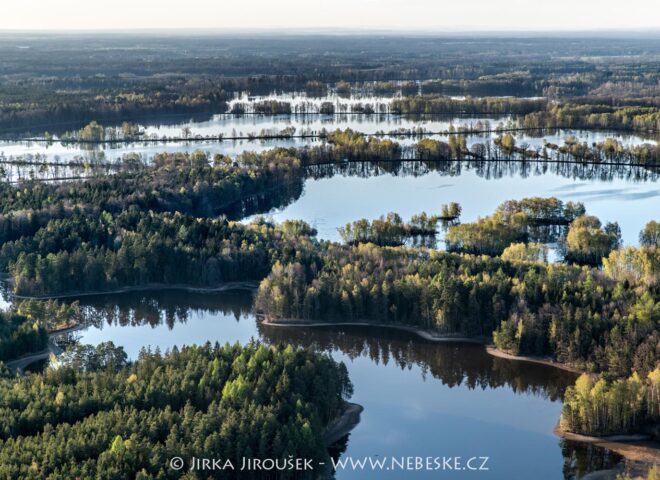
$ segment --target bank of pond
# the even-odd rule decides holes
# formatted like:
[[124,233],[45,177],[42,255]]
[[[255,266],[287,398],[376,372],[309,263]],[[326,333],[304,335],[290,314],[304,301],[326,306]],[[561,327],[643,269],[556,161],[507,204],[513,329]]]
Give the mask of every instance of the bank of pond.
[[[211,294],[180,291],[127,293],[73,298],[67,304],[76,304],[85,317],[87,326],[61,341],[75,345],[104,345],[110,341],[125,348],[127,356],[112,354],[115,350],[73,349],[61,365],[104,365],[131,360],[150,362],[155,348],[162,352],[187,345],[211,342],[247,343],[256,338],[268,345],[292,344],[296,348],[312,349],[345,364],[354,389],[351,400],[365,407],[358,427],[330,453],[346,458],[373,455],[471,455],[475,444],[492,459],[489,471],[479,473],[489,478],[508,478],[534,474],[540,478],[579,477],[596,470],[616,468],[622,460],[616,453],[596,446],[557,439],[552,432],[560,413],[563,391],[576,379],[575,375],[552,367],[491,357],[480,345],[428,342],[413,333],[373,327],[330,326],[311,329],[271,327],[256,320],[252,306],[253,293],[245,290]],[[364,473],[342,470],[335,473],[336,478],[359,478]],[[109,430],[106,448],[112,450],[114,430],[123,428],[121,421]],[[117,460],[105,452],[101,457],[105,466],[110,469]],[[95,437],[88,451],[104,445],[101,437]],[[432,478],[438,472],[415,472],[422,478]],[[140,443],[126,443],[127,438],[121,437],[128,449]],[[151,346],[152,354],[142,352],[145,346]],[[511,448],[516,451],[516,461],[512,463]],[[25,446],[33,437],[26,437],[21,445]],[[144,377],[137,370],[137,381]],[[186,448],[194,450],[196,443]]]

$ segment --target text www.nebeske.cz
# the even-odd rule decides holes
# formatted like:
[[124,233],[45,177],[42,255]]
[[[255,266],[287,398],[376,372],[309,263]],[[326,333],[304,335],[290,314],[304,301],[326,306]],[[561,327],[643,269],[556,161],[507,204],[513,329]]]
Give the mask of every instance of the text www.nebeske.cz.
[[405,471],[419,471],[423,470],[430,471],[438,470],[457,471],[489,471],[488,465],[489,457],[484,456],[464,458],[459,456],[453,457],[435,457],[429,456],[425,457],[419,456],[386,457],[347,457],[331,460],[335,470],[367,470],[394,471],[398,470]]

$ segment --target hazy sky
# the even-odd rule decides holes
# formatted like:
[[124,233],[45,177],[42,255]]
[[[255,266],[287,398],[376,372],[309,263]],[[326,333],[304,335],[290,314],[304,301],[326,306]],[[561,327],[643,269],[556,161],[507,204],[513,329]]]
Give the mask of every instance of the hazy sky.
[[660,28],[660,0],[388,0],[184,0],[180,1],[148,0],[114,0],[106,2],[96,2],[88,0],[3,0],[0,9],[0,29],[63,29],[208,28],[237,29],[341,27],[353,29],[368,28],[381,28],[438,30],[459,29],[502,30],[569,29]]

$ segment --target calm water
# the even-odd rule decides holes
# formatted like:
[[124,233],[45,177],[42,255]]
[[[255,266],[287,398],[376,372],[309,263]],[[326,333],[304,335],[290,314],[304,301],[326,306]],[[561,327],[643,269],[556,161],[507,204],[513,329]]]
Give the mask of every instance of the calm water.
[[[236,140],[215,141],[195,140],[194,136],[244,137],[250,135],[272,135],[285,128],[295,127],[295,134],[317,134],[321,129],[331,130],[348,128],[368,134],[380,132],[390,132],[400,129],[422,128],[428,132],[442,132],[462,126],[474,128],[477,122],[488,122],[493,128],[499,125],[505,125],[511,120],[511,116],[418,116],[410,117],[378,114],[370,115],[343,114],[339,115],[278,115],[274,116],[217,114],[206,118],[177,118],[147,122],[141,125],[147,138],[180,138],[184,129],[189,129],[191,140],[183,142],[138,142],[92,145],[63,144],[57,141],[51,142],[0,141],[0,155],[6,159],[30,156],[45,156],[47,161],[69,161],[77,159],[117,160],[127,153],[138,153],[148,160],[156,153],[167,151],[193,151],[199,149],[214,153],[235,155],[246,149],[257,151],[278,146],[301,146],[315,142],[309,139],[255,140]],[[517,133],[518,144],[527,143],[533,147],[541,147],[545,141],[562,145],[569,135],[587,143],[600,142],[607,138],[615,138],[627,145],[636,145],[649,142],[656,143],[657,138],[647,136],[608,131],[560,130],[547,133]],[[495,138],[496,134],[470,136],[468,143],[483,142],[485,138]],[[415,142],[410,137],[397,140],[404,144]],[[434,138],[446,140],[447,136],[435,135]]]
[[304,219],[317,228],[322,239],[339,240],[338,227],[362,217],[372,219],[391,211],[401,214],[404,220],[419,212],[438,213],[442,205],[456,200],[463,206],[462,222],[468,222],[492,213],[498,205],[506,200],[535,196],[550,197],[583,202],[589,214],[598,216],[603,222],[616,221],[621,225],[624,243],[630,245],[637,244],[639,232],[649,220],[660,220],[660,191],[657,181],[657,175],[646,169],[617,168],[560,164],[541,164],[508,162],[475,164],[454,162],[428,165],[412,162],[399,162],[390,164],[352,164],[341,167],[318,167],[310,170],[311,177],[305,181],[302,196],[287,206],[270,212],[274,220]]
[[323,95],[308,95],[304,92],[280,92],[267,95],[250,95],[245,92],[236,95],[229,103],[229,112],[237,104],[242,105],[247,112],[252,112],[254,104],[266,101],[275,101],[291,104],[291,112],[309,112],[318,111],[322,104],[330,103],[335,106],[335,112],[350,111],[354,105],[371,105],[376,112],[389,111],[389,107],[393,98],[400,98],[403,94],[399,92],[392,96],[381,96],[365,91],[346,94],[339,94],[333,91],[329,91]]
[[[234,115],[225,113],[208,116],[158,118],[143,122],[144,138],[159,140],[100,144],[82,144],[34,141],[0,140],[0,165],[4,170],[4,176],[14,181],[26,178],[57,180],[113,170],[108,164],[119,162],[128,154],[136,155],[146,163],[150,162],[156,154],[167,152],[191,152],[201,150],[213,155],[222,154],[234,157],[247,150],[259,152],[277,147],[299,147],[323,143],[318,137],[267,139],[250,139],[246,137],[275,135],[285,128],[294,129],[295,135],[317,135],[320,131],[350,128],[367,134],[386,133],[415,128],[434,133],[424,135],[439,140],[447,141],[448,136],[436,132],[447,132],[453,127],[477,128],[481,121],[481,128],[510,125],[511,116],[401,116],[385,114],[362,115],[356,114],[321,115]],[[514,132],[518,145],[526,145],[530,148],[541,149],[546,142],[562,145],[567,137],[573,137],[581,142],[594,143],[613,137],[625,145],[637,145],[657,142],[657,137],[609,131],[567,130]],[[485,133],[465,136],[467,147],[495,139],[499,133]],[[330,98],[308,99],[302,96],[280,96],[276,98],[294,98],[301,102],[324,101]],[[405,146],[415,143],[418,138],[397,136],[395,140]],[[160,141],[164,138],[182,138],[184,130],[189,132],[188,141]],[[203,138],[223,136],[226,140],[220,141]],[[351,102],[357,102],[365,97],[350,97]],[[94,168],[88,169],[82,164],[91,164]],[[15,162],[30,162],[18,166]],[[378,96],[382,102],[388,99]]]
[[[342,455],[355,458],[366,456],[489,456],[488,472],[405,472],[405,478],[474,478],[507,479],[515,478],[558,479],[602,468],[616,462],[619,458],[605,451],[562,442],[551,433],[561,411],[560,398],[566,386],[575,379],[571,375],[549,367],[493,358],[480,346],[457,344],[432,344],[407,333],[382,329],[351,328],[287,329],[259,325],[251,311],[252,293],[245,291],[206,294],[171,292],[138,293],[84,297],[79,300],[95,324],[76,334],[81,342],[94,344],[110,340],[124,347],[131,358],[136,358],[141,348],[148,346],[165,350],[174,346],[212,341],[245,343],[253,338],[269,343],[291,343],[329,353],[337,360],[345,362],[355,387],[353,401],[365,406],[361,422],[341,447],[346,449]],[[367,474],[363,472],[337,471],[338,479],[379,478],[404,478],[400,472]]]

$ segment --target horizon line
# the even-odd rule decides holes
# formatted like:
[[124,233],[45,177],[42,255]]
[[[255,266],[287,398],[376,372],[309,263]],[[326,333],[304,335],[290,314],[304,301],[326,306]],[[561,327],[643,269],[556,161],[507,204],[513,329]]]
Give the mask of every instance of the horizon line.
[[361,28],[351,27],[145,27],[123,28],[29,28],[0,28],[0,35],[8,33],[15,34],[54,34],[65,35],[88,34],[146,34],[163,33],[230,35],[243,34],[276,34],[280,36],[321,35],[389,35],[424,36],[469,35],[487,35],[526,34],[530,35],[559,34],[660,34],[660,26],[620,27],[604,27],[572,28],[550,27],[526,28],[485,28],[465,26],[452,27],[444,26],[415,29],[411,27],[365,27]]

